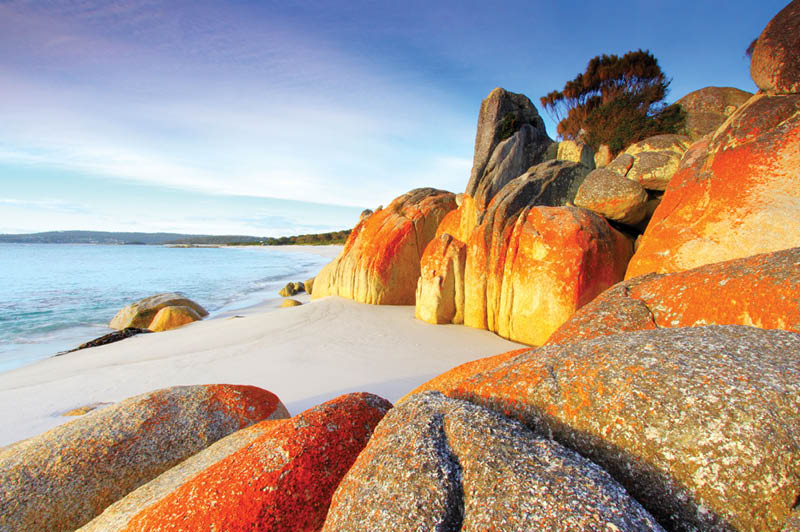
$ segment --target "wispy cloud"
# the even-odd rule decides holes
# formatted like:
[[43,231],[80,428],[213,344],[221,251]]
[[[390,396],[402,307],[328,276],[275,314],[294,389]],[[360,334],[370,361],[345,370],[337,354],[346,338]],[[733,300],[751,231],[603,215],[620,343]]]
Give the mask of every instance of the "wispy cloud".
[[[384,203],[420,182],[422,177],[434,179],[423,184],[461,189],[467,173],[461,165],[446,165],[440,161],[462,158],[471,146],[472,124],[450,110],[438,91],[406,85],[385,72],[376,72],[367,61],[279,16],[249,20],[244,6],[197,2],[186,9],[184,3],[67,1],[0,3],[0,45],[17,53],[14,60],[0,59],[0,72],[5,98],[0,104],[0,162],[76,170],[103,177],[222,194],[286,198],[305,196],[321,202],[365,206]],[[437,114],[435,129],[429,122]]]

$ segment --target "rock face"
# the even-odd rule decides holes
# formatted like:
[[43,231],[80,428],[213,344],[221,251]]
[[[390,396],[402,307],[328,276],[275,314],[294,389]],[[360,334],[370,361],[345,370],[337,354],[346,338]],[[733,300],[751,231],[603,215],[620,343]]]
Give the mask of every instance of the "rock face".
[[652,218],[626,273],[628,278],[651,272],[672,272],[685,270],[705,264],[800,246],[800,106],[800,95],[778,96],[756,95],[738,110],[710,140],[698,141],[688,150]]
[[269,419],[234,432],[168,470],[146,484],[136,489],[104,510],[101,514],[79,529],[79,532],[109,532],[123,530],[128,526],[132,518],[165,497],[199,473],[250,444],[282,421]]
[[160,332],[180,327],[198,320],[203,319],[192,307],[180,305],[182,306],[170,306],[162,308],[155,316],[150,324],[149,329],[154,332]]
[[306,291],[309,295],[311,295],[313,290],[313,286],[315,278],[310,278],[303,283]]
[[686,117],[685,134],[693,141],[699,140],[700,138],[717,130],[725,120],[751,97],[753,93],[730,87],[715,87],[711,86],[689,93],[674,104],[679,106],[687,113]]
[[262,420],[289,417],[286,409],[274,394],[252,386],[206,385],[169,388],[131,398],[112,406],[94,411],[45,433],[0,450],[0,531],[46,530],[51,532],[74,530],[89,521],[109,505],[137,487],[228,434]]
[[643,220],[647,213],[647,207],[648,195],[645,189],[637,182],[620,175],[615,171],[604,168],[595,170],[588,175],[579,188],[574,201],[576,206],[588,209],[612,220],[627,224],[635,224]]
[[800,335],[740,326],[714,326],[643,331],[604,337],[572,344],[548,346],[524,353],[459,384],[453,395],[517,418],[540,434],[551,434],[555,440],[601,466],[669,530],[746,530],[779,531],[792,512],[800,486],[797,445],[800,438]]
[[779,94],[800,93],[800,0],[793,0],[776,15],[768,24],[758,39],[752,54],[750,69],[752,78],[758,87],[770,94]]
[[517,177],[529,167],[543,160],[544,153],[552,142],[547,135],[544,123],[535,107],[525,95],[513,93],[497,87],[482,102],[478,120],[472,171],[466,194],[474,198],[484,196],[485,204],[491,199],[491,195],[479,194],[478,190],[499,190],[503,185],[492,186],[486,181],[493,181],[488,176],[492,171],[487,168],[491,158],[500,159],[493,155],[498,145],[511,137],[525,125],[532,126],[524,135],[526,139],[519,139],[515,144],[522,144],[522,151],[527,153],[527,157],[512,171],[509,180]]
[[681,159],[689,146],[690,142],[689,137],[668,134],[651,137],[627,147],[624,153],[633,157],[633,164],[629,171],[625,174],[627,178],[638,182],[646,189],[663,191],[678,169]]
[[609,146],[605,144],[600,145],[594,157],[595,168],[602,168],[608,165],[613,159],[611,150]]
[[415,314],[417,318],[434,324],[451,323],[463,323],[464,309],[464,272],[466,260],[466,245],[445,232],[428,244],[421,260],[421,274],[417,284]]
[[359,223],[352,231],[339,257],[324,267],[315,279],[313,298],[337,295],[365,303],[378,304],[413,305],[420,271],[420,258],[426,246],[434,237],[439,224],[447,213],[456,208],[453,193],[427,188],[413,190],[395,199],[387,208],[379,210]]
[[589,146],[581,142],[570,140],[564,140],[559,143],[556,158],[558,160],[565,160],[579,163],[590,169],[594,169],[595,165],[595,154],[593,149]]
[[610,476],[588,460],[552,441],[538,437],[518,423],[466,402],[448,399],[436,392],[416,395],[401,406],[391,410],[376,429],[373,437],[335,493],[323,530],[327,532],[340,531],[452,530],[663,530]]
[[782,329],[800,333],[800,247],[787,250],[707,265],[683,272],[668,274],[651,274],[634,278],[614,286],[583,307],[548,339],[548,344],[568,343],[596,337],[659,327],[680,327],[704,325],[752,325],[767,329]]
[[291,531],[315,531],[322,526],[334,491],[369,439],[375,427],[392,405],[386,401],[372,394],[350,394],[330,401],[285,421],[274,423],[248,445],[209,466],[173,491],[131,518],[123,530],[131,532],[142,531],[224,530],[230,532],[258,530]]
[[[520,210],[518,202],[522,194],[507,186],[494,200],[483,222],[470,237],[465,274],[465,325],[487,329],[509,339],[539,346],[579,308],[610,286],[622,279],[623,271],[632,252],[632,243],[596,214],[574,207],[525,207]],[[522,179],[517,190],[522,191],[527,183]]]
[[143,299],[125,307],[111,320],[109,327],[114,329],[121,330],[129,327],[142,328],[148,328],[154,317],[162,308],[170,306],[186,306],[191,308],[201,317],[207,316],[208,312],[201,306],[178,293],[163,293]]

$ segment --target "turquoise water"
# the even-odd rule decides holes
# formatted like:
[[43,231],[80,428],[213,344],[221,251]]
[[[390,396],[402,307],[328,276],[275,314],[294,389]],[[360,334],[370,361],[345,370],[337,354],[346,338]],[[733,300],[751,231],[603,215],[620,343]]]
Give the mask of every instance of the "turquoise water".
[[252,305],[277,296],[277,292],[287,281],[303,280],[316,274],[329,259],[309,253],[280,251],[260,248],[173,248],[158,246],[120,246],[48,244],[0,244],[0,371],[6,371],[52,355],[109,332],[107,324],[120,308],[134,301],[160,292],[177,291],[202,304],[212,315]]

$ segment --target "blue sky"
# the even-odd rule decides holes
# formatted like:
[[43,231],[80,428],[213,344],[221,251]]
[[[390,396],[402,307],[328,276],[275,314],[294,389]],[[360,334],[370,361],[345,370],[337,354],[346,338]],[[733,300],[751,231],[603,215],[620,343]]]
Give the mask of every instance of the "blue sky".
[[[484,2],[284,1],[188,1],[0,0],[0,233],[71,229],[178,232],[277,236],[352,227],[361,209],[384,203],[412,188],[426,185],[461,192],[468,181],[479,103],[496,85],[528,95],[538,106],[538,98],[574,77],[594,55],[649,48],[672,81],[669,102],[708,84],[755,91],[743,51],[786,1],[699,0],[658,3],[649,1],[585,2],[506,1],[495,7]],[[551,137],[556,129],[545,115]]]

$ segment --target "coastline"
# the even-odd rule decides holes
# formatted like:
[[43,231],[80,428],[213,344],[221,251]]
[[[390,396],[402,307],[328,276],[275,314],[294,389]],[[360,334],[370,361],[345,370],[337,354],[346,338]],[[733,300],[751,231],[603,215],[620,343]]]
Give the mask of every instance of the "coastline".
[[362,304],[336,297],[328,297],[297,307],[282,309],[255,308],[232,317],[204,320],[173,331],[136,336],[118,343],[92,348],[45,360],[0,374],[0,417],[5,428],[0,437],[0,447],[27,438],[74,419],[61,415],[69,410],[95,403],[113,403],[131,396],[175,385],[221,383],[253,385],[275,392],[293,415],[346,392],[367,391],[394,401],[432,377],[462,363],[521,347],[490,332],[461,326],[434,326],[414,319],[414,306],[378,306]]

